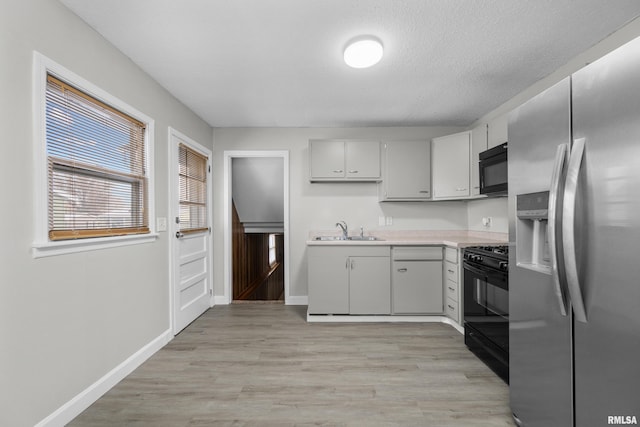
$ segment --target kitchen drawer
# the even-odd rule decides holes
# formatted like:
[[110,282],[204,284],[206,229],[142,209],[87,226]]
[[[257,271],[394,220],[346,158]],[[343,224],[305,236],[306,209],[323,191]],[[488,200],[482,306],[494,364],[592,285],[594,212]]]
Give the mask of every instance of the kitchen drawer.
[[456,264],[458,263],[458,250],[454,248],[449,247],[445,247],[445,257],[446,261]]
[[457,302],[458,300],[458,283],[454,282],[450,280],[446,280],[445,287],[445,293],[446,297],[452,300]]
[[391,251],[392,253],[392,259],[395,261],[419,261],[438,260],[442,260],[443,256],[442,246],[432,246],[434,247],[426,246],[401,246],[397,247],[393,246]]
[[459,317],[459,307],[458,302],[454,301],[449,298],[445,298],[445,314],[450,318],[457,322],[458,322]]
[[444,275],[447,279],[456,283],[460,282],[459,281],[458,278],[458,266],[448,261],[446,261],[444,267]]

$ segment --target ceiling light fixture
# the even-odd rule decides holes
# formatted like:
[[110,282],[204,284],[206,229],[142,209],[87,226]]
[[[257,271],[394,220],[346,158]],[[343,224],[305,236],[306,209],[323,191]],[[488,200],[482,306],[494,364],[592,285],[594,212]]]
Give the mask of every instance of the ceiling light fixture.
[[383,47],[381,42],[377,38],[370,36],[362,36],[351,40],[347,45],[344,51],[344,60],[347,65],[354,68],[368,68],[378,63],[381,59],[383,55]]

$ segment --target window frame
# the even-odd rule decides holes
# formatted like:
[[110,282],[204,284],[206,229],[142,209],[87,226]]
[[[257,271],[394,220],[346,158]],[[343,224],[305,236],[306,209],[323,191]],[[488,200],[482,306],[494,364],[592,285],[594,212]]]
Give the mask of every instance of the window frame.
[[[178,198],[178,213],[177,217],[181,220],[177,223],[178,232],[185,234],[199,233],[211,230],[211,220],[209,212],[210,206],[210,199],[208,196],[210,190],[211,168],[211,155],[203,153],[199,150],[195,148],[183,138],[182,138],[175,133],[177,137],[181,140],[178,146],[178,183],[179,187]],[[193,203],[203,207],[205,215],[205,225],[202,227],[186,228],[182,228],[182,216],[181,209],[183,205],[188,205],[193,202],[190,200],[182,200],[181,195],[182,182],[183,176],[186,181],[185,185],[192,180],[199,181],[204,184],[202,196],[204,197],[205,203]],[[188,174],[180,174],[181,164],[180,162],[181,158],[180,151],[184,148],[185,152],[185,161],[187,161],[187,155],[190,153],[204,161],[204,180],[198,180]]]
[[[277,249],[278,251],[277,237],[277,233],[269,233],[268,238],[268,264],[271,268],[278,262]],[[273,241],[273,246],[272,244]]]
[[[32,254],[34,258],[128,245],[153,242],[158,236],[155,229],[154,172],[153,152],[154,130],[154,120],[109,93],[38,52],[34,52],[33,66],[34,168],[35,197],[33,214],[35,235],[32,247]],[[48,218],[49,199],[46,136],[46,91],[48,74],[70,84],[89,95],[145,124],[144,144],[146,159],[147,183],[147,207],[149,226],[149,233],[87,238],[68,240],[50,240]]]

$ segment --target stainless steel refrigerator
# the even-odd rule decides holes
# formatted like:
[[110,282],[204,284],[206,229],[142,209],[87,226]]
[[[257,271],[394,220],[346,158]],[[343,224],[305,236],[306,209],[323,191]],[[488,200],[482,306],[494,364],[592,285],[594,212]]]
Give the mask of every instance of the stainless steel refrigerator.
[[510,388],[511,408],[518,424],[527,427],[573,426],[584,427],[640,423],[640,39],[636,39],[587,66],[514,110],[509,116],[509,159],[510,271],[509,275],[510,339]]

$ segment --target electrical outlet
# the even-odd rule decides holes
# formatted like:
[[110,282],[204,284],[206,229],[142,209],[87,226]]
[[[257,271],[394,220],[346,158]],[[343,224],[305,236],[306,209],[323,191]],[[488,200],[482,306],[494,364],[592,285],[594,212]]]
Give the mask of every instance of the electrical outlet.
[[483,217],[482,222],[485,227],[490,228],[491,226],[492,218],[490,217]]
[[379,216],[378,221],[378,225],[380,226],[384,226],[385,224],[385,217],[383,216]]
[[385,223],[387,226],[391,226],[393,223],[393,219],[390,215],[389,217],[386,217],[386,221]]

